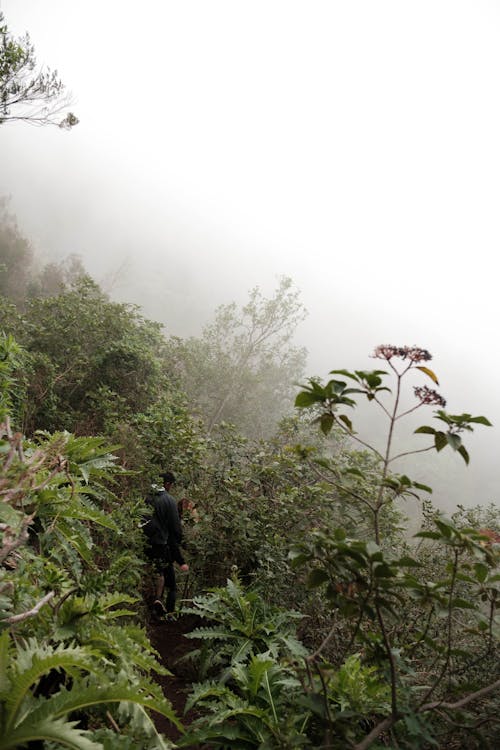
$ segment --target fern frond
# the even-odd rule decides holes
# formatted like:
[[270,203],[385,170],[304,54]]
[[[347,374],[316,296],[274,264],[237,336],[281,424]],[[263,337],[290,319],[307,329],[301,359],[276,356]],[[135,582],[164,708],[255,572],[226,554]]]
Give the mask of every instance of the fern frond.
[[31,717],[13,731],[5,733],[0,738],[0,750],[12,750],[16,748],[25,747],[29,741],[42,740],[51,741],[74,750],[102,750],[102,745],[91,740],[88,733],[76,727],[76,722],[68,722],[64,720],[49,717],[37,722],[32,722]]
[[222,627],[219,629],[215,627],[204,627],[195,629],[189,633],[185,634],[185,637],[196,639],[205,639],[209,640],[213,639],[230,640],[239,640],[241,637],[241,633],[231,631]]
[[127,594],[120,592],[113,592],[105,594],[99,596],[99,605],[100,609],[107,610],[119,604],[133,604],[140,600],[138,597],[133,597]]
[[118,721],[122,726],[126,726],[128,730],[132,729],[132,731],[137,730],[149,738],[153,740],[151,744],[148,744],[148,750],[170,750],[172,746],[169,741],[165,742],[163,737],[158,731],[152,718],[143,707],[136,704],[122,702],[118,708]]
[[96,524],[117,532],[118,528],[117,525],[113,519],[106,513],[94,507],[90,507],[85,503],[81,502],[78,504],[74,503],[64,508],[64,517],[85,521],[90,521]]
[[252,696],[256,695],[261,685],[266,674],[275,664],[273,660],[261,655],[252,657],[247,667],[240,665],[234,666],[233,673],[238,681],[245,686]]
[[59,646],[55,649],[51,647],[41,647],[37,644],[35,649],[32,640],[26,648],[19,648],[18,657],[11,670],[12,684],[10,692],[7,696],[5,705],[7,720],[6,727],[12,727],[16,723],[21,706],[32,685],[36,684],[42,675],[46,674],[53,670],[63,669],[70,670],[74,668],[87,672],[99,672],[95,659],[96,654],[89,649],[78,647]]
[[[186,702],[184,711],[186,713],[198,703],[204,703],[209,699],[217,698],[219,699],[224,698],[229,704],[234,705],[234,700],[241,705],[246,705],[232,690],[219,682],[207,681],[209,682],[199,683],[194,685],[193,689]],[[217,704],[219,708],[221,705]]]
[[169,671],[161,665],[157,658],[156,652],[151,648],[146,649],[143,644],[134,639],[126,626],[114,626],[108,625],[104,630],[92,629],[86,632],[86,642],[99,648],[103,653],[110,654],[114,657],[128,669],[132,667],[138,667],[142,670],[148,672],[154,671],[159,674],[166,675],[172,675]]
[[77,528],[74,524],[68,523],[67,519],[59,518],[56,529],[55,530],[58,536],[62,537],[63,544],[65,542],[73,547],[84,561],[90,565],[92,562],[92,556],[90,551],[93,544],[87,529],[83,527]]
[[72,712],[101,704],[130,702],[161,714],[182,731],[183,727],[169,701],[155,691],[152,685],[143,681],[136,685],[132,685],[128,682],[120,682],[110,685],[91,684],[86,686],[76,685],[70,690],[63,689],[48,699],[39,702],[38,706],[30,712],[26,721],[33,722],[44,721],[47,717],[59,718]]

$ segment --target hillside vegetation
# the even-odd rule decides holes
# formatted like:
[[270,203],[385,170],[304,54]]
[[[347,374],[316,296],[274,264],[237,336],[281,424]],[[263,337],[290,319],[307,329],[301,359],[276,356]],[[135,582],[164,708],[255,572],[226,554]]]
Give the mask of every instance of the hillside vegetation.
[[[485,416],[448,413],[427,350],[416,347],[378,346],[373,371],[334,369],[327,383],[304,377],[305,352],[293,346],[293,333],[305,313],[291,280],[283,278],[270,299],[251,289],[247,304],[221,306],[199,338],[184,340],[169,336],[135,306],[113,302],[87,274],[77,258],[43,268],[4,205],[0,233],[0,748],[154,749],[172,746],[156,729],[154,718],[159,712],[180,729],[179,747],[287,749],[292,748],[495,748],[499,712],[499,509],[479,506],[445,518],[432,507],[430,487],[394,470],[394,461],[402,455],[393,432],[409,413],[421,412],[418,453],[452,451],[456,460],[468,463],[467,434],[490,426]],[[184,519],[190,574],[183,581],[182,613],[198,622],[189,661],[193,682],[187,708],[197,709],[189,727],[164,696],[156,677],[165,673],[146,634],[150,572],[145,562],[139,522],[149,484],[166,468],[178,475],[177,498],[188,497],[193,512]],[[380,411],[384,449],[372,447],[354,417],[360,400]],[[425,523],[415,538],[407,536],[403,508],[421,510]]]

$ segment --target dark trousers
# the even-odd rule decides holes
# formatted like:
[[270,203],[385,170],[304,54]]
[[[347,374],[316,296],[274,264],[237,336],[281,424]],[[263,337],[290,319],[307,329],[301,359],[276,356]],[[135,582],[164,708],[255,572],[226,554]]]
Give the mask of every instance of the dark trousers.
[[158,576],[162,576],[164,580],[164,585],[167,592],[165,605],[167,612],[173,612],[175,608],[176,596],[177,589],[176,584],[176,578],[174,565],[171,559],[170,551],[167,545],[152,544],[146,550],[149,557]]
[[166,600],[165,605],[168,612],[173,612],[175,608],[177,587],[176,586],[176,577],[173,563],[169,563],[164,569],[164,574],[165,587],[167,590]]

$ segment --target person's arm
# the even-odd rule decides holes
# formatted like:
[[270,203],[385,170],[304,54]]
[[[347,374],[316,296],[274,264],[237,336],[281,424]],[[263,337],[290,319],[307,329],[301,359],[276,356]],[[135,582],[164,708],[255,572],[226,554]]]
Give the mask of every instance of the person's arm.
[[180,547],[182,540],[182,528],[176,503],[169,495],[168,508],[169,542],[169,548],[172,559],[172,561],[178,563],[181,569],[185,571],[189,569],[187,564],[184,559]]
[[187,565],[183,556],[181,550],[179,546],[175,544],[169,544],[169,548],[171,559],[172,557],[172,562],[176,562],[183,570],[186,569],[187,571]]
[[167,513],[169,537],[169,545],[172,540],[176,546],[180,546],[182,539],[182,528],[177,506],[174,499],[169,495],[167,506]]

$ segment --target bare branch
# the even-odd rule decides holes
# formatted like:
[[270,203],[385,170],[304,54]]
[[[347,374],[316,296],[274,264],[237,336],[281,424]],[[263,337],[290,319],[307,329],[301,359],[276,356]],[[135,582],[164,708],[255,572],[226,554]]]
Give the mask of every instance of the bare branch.
[[433,445],[426,448],[413,450],[401,453],[394,456],[389,459],[388,463],[390,463],[402,457],[410,455],[414,455],[420,453],[427,452],[436,448]]
[[500,678],[494,682],[472,693],[453,703],[442,701],[436,701],[422,705],[419,709],[419,713],[425,712],[439,708],[453,711],[462,709],[470,703],[480,698],[482,698],[500,688]]
[[16,615],[12,615],[10,618],[5,618],[3,622],[10,624],[14,624],[20,622],[37,615],[42,607],[47,603],[55,596],[55,592],[51,591],[36,604],[31,610]]
[[354,745],[354,750],[367,750],[376,739],[385,731],[389,729],[396,721],[398,717],[390,715],[392,716],[387,717],[374,727],[368,735],[360,742]]

